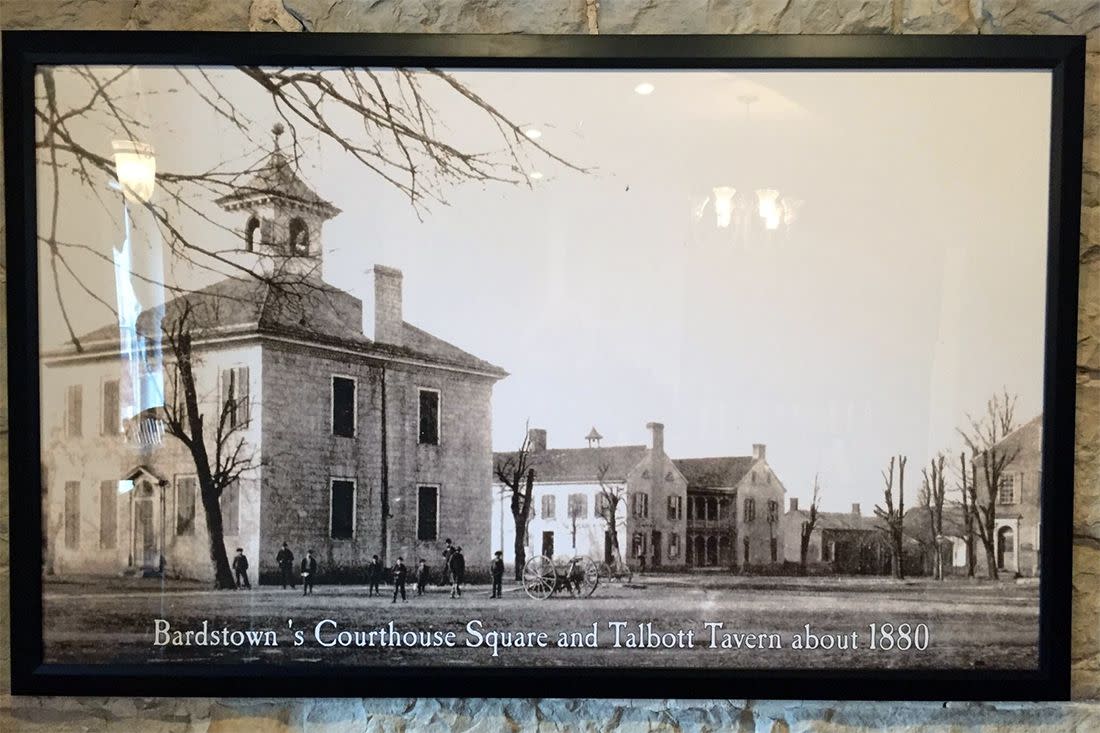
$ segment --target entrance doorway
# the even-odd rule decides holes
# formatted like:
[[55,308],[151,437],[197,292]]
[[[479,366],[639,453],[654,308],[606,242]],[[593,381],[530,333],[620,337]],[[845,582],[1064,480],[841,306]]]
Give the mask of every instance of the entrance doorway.
[[653,529],[651,538],[652,550],[652,568],[658,568],[661,564],[661,552],[662,532]]
[[542,531],[541,548],[541,554],[552,559],[554,558],[554,531]]
[[1014,534],[1011,528],[1006,526],[1001,528],[997,534],[997,567],[1001,570],[1015,570]]

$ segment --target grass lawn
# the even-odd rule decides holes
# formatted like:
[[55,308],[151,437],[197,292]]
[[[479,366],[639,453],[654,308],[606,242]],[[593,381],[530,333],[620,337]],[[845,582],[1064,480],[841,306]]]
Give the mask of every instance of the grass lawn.
[[[1030,668],[1038,664],[1038,584],[922,580],[899,582],[881,578],[756,578],[679,575],[638,578],[631,585],[600,586],[591,598],[556,597],[543,601],[532,600],[513,584],[506,584],[504,599],[490,600],[487,586],[469,587],[461,599],[450,599],[446,589],[432,587],[427,595],[392,604],[386,587],[382,598],[367,598],[365,586],[318,586],[313,596],[269,587],[237,592],[211,591],[195,583],[151,579],[47,581],[44,603],[46,661],[75,663],[242,662],[265,664],[592,666],[867,668]],[[396,630],[452,632],[455,646],[377,646],[341,646],[324,647],[314,636],[315,625],[328,618],[321,637],[327,644],[339,630],[370,632],[393,623]],[[210,630],[273,631],[278,645],[154,645],[154,619],[167,620],[171,631],[201,630],[204,619]],[[869,624],[927,624],[927,649],[870,650]],[[676,634],[674,648],[627,648],[628,634],[647,622],[657,634]],[[792,640],[805,633],[806,623],[818,639],[828,636],[835,646],[856,631],[855,649],[796,649]],[[557,647],[560,632],[591,632],[595,623],[598,648]],[[503,633],[546,632],[548,647],[504,645]],[[731,648],[712,648],[708,623],[722,623]],[[467,631],[470,620],[481,621],[482,646],[466,646],[478,639]],[[488,631],[502,632],[495,658],[489,643]],[[615,649],[615,623],[620,621],[620,647]],[[771,636],[753,640],[751,634],[778,634],[779,646]],[[304,644],[294,646],[294,631],[301,630]],[[694,631],[692,648],[679,646]]]

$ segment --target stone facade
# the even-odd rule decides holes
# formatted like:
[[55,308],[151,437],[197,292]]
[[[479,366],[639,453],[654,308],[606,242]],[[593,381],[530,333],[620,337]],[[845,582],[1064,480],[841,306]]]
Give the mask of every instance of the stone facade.
[[[562,0],[534,3],[523,0],[442,0],[363,2],[352,0],[183,0],[171,4],[154,0],[6,0],[0,20],[5,28],[54,28],[421,32],[660,32],[747,33],[751,32],[996,33],[1078,33],[1089,34],[1083,184],[1074,538],[1073,696],[1080,701],[1100,697],[1100,17],[1095,0],[903,0],[865,3],[830,0],[723,2],[612,0]],[[557,729],[595,728],[615,730],[697,728],[767,733],[790,731],[942,731],[966,729],[993,731],[1087,731],[1100,729],[1100,706],[1093,703],[1031,705],[721,701],[479,700],[442,699],[233,701],[167,699],[152,701],[117,698],[8,698],[0,715],[6,729],[26,731],[110,730],[209,731],[399,730],[411,727]],[[0,624],[8,629],[7,534],[0,538]],[[0,534],[7,531],[7,490],[0,492]],[[7,674],[7,633],[0,647],[0,674]]]
[[[322,580],[360,580],[367,561],[376,553],[389,566],[397,557],[438,559],[446,536],[464,548],[471,569],[487,566],[490,554],[486,506],[491,478],[491,386],[506,373],[404,322],[401,272],[376,265],[375,340],[364,337],[361,301],[314,278],[322,260],[321,224],[338,211],[306,187],[276,150],[238,193],[217,200],[229,213],[244,213],[245,250],[285,281],[277,288],[232,277],[143,310],[132,324],[105,327],[83,337],[84,353],[68,346],[44,359],[45,458],[48,572],[59,574],[137,574],[212,579],[208,534],[194,460],[179,440],[167,435],[145,447],[135,434],[143,424],[163,433],[163,423],[149,417],[175,401],[171,349],[156,344],[189,304],[194,338],[194,375],[209,453],[215,454],[213,434],[229,394],[242,398],[241,424],[223,444],[248,464],[236,485],[223,490],[222,515],[227,553],[241,546],[261,580],[277,577],[276,553],[285,541],[299,558],[312,549]],[[350,412],[350,423],[337,427],[337,382]],[[295,241],[294,220],[308,218]],[[424,409],[433,413],[426,429],[420,418]]]

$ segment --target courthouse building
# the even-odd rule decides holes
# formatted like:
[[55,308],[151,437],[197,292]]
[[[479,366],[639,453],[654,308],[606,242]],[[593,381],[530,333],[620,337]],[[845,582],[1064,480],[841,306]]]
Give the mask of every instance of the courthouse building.
[[276,149],[236,192],[217,201],[238,223],[245,254],[275,278],[229,278],[164,302],[135,303],[120,309],[119,321],[81,337],[82,350],[66,347],[43,355],[43,407],[44,512],[47,524],[47,573],[165,574],[205,579],[213,577],[205,518],[193,460],[179,440],[165,434],[157,409],[174,398],[172,352],[163,340],[163,329],[188,306],[196,317],[194,339],[196,384],[209,438],[224,404],[231,400],[228,419],[251,465],[220,497],[228,554],[240,545],[261,573],[274,573],[277,548],[286,540],[299,558],[312,548],[324,574],[337,576],[360,569],[373,553],[387,561],[439,556],[445,536],[462,545],[471,565],[488,563],[490,522],[484,512],[491,483],[490,401],[493,386],[506,372],[402,320],[402,272],[381,266],[374,267],[374,338],[365,335],[361,300],[322,281],[323,223],[340,212],[301,181],[285,156]]

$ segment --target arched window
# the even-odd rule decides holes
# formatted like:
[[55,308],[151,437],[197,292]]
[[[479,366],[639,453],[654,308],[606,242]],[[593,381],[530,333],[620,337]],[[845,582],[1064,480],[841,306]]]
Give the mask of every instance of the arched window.
[[254,251],[255,243],[255,234],[260,225],[259,219],[254,215],[247,220],[245,231],[245,250],[250,252]]
[[298,216],[290,220],[289,227],[289,237],[288,241],[290,254],[294,255],[307,254],[309,249],[309,235],[308,228],[303,219]]

